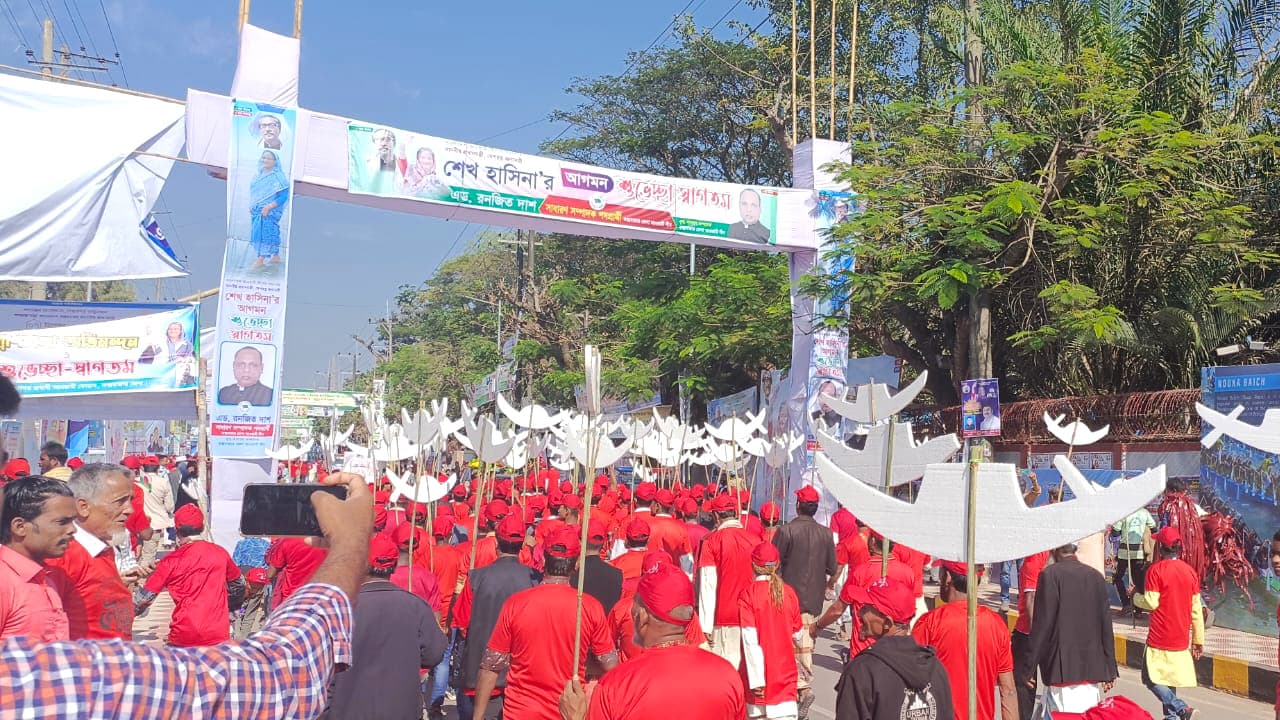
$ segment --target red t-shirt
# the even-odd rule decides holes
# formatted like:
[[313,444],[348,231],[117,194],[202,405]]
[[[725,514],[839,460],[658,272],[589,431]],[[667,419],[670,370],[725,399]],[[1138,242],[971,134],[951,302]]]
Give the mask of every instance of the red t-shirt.
[[923,568],[930,561],[930,556],[898,543],[891,548],[891,556],[896,558],[905,564],[912,570],[913,578],[911,585],[916,598],[923,597]]
[[711,531],[711,530],[695,522],[685,522],[684,526],[688,535],[695,559],[697,557],[701,547],[701,543]]
[[852,532],[842,537],[836,548],[836,558],[838,564],[847,566],[851,569],[870,560],[870,552],[865,539],[859,532]]
[[[866,588],[881,578],[881,557],[872,555],[868,561],[858,566],[850,568],[840,594],[840,600],[850,607],[853,620],[853,629],[850,640],[851,657],[855,656],[875,642],[863,639],[859,627],[858,613],[860,605],[852,600],[850,593],[853,587]],[[891,555],[887,566],[887,576],[910,586],[912,574],[911,568]]]
[[[755,580],[739,599],[740,626],[756,630],[753,639],[750,633],[743,633],[743,662],[739,669],[745,689],[763,688],[762,705],[767,706],[779,706],[796,701],[797,696],[798,674],[793,635],[803,627],[798,599],[791,586],[783,585],[783,597],[781,607],[774,606],[769,580]],[[758,702],[752,694],[747,701],[754,706]]]
[[409,588],[409,567],[405,565],[399,565],[393,572],[389,580],[392,584],[417,596],[429,605],[438,614],[443,608],[437,581],[434,575],[428,568],[420,566],[413,567],[413,587]]
[[749,513],[744,513],[740,515],[740,522],[747,531],[753,533],[762,543],[764,540],[764,525],[756,515]]
[[635,583],[640,577],[643,560],[648,551],[644,549],[638,550],[629,550],[612,561],[611,565],[622,572],[624,588],[624,594],[629,585],[631,594],[635,592]]
[[130,590],[120,578],[115,562],[115,551],[108,545],[96,556],[91,556],[79,542],[73,539],[63,557],[46,560],[46,566],[61,568],[75,585],[75,592],[63,598],[64,606],[67,613],[71,639],[113,639],[132,640],[133,600]]
[[648,546],[651,549],[665,549],[677,562],[684,555],[692,555],[692,545],[687,527],[685,523],[670,517],[655,515],[646,519],[650,526],[650,538]]
[[[634,625],[630,614],[634,603],[634,591],[630,594],[625,594],[609,612],[607,618],[614,643],[618,648],[622,659],[631,659],[645,651],[634,643]],[[685,637],[689,645],[697,647],[706,642],[706,637],[700,627],[695,614],[693,620],[686,625]]]
[[425,545],[415,548],[415,562],[420,566],[429,568],[436,579],[441,599],[445,604],[446,608],[456,594],[458,580],[461,570],[461,562],[455,548],[449,545],[436,543],[431,545]]
[[[545,584],[513,594],[504,604],[488,644],[488,650],[511,655],[504,702],[504,716],[526,720],[559,720],[558,702],[566,681],[573,675],[572,667],[576,610],[576,588],[566,584]],[[584,595],[582,618],[582,649],[577,675],[585,684],[586,656],[588,652],[598,657],[606,655],[615,650],[604,611],[594,598]]]
[[1036,591],[1039,575],[1047,565],[1050,555],[1049,551],[1044,551],[1025,558],[1019,573],[1018,585],[1019,593],[1017,610],[1018,616],[1014,630],[1025,635],[1030,635],[1031,629],[1030,617],[1027,611],[1028,594]]
[[[921,617],[911,632],[919,643],[933,646],[939,660],[947,672],[950,683],[956,720],[967,720],[967,602],[955,601],[938,607]],[[977,616],[978,652],[977,685],[978,690],[977,707],[980,720],[992,720],[995,716],[995,697],[999,674],[1013,671],[1013,663],[1010,638],[1005,621],[995,611],[979,606]]]
[[155,571],[145,582],[144,589],[155,594],[167,589],[174,602],[168,644],[187,647],[215,645],[230,639],[230,629],[227,584],[242,576],[239,569],[224,548],[206,541],[196,540],[181,545],[158,563]]
[[[703,628],[719,626],[739,627],[738,599],[755,578],[750,558],[753,548],[760,543],[759,539],[741,527],[727,525],[713,531],[704,539],[698,560],[698,578],[702,590],[699,595],[699,612],[703,617]],[[705,592],[713,578],[715,588],[714,597]],[[714,611],[708,616],[708,610]]]
[[288,537],[276,541],[269,547],[265,557],[268,566],[279,571],[272,597],[272,609],[277,608],[290,596],[309,581],[327,555],[328,549],[310,546],[300,538]]
[[844,508],[839,508],[832,516],[829,525],[830,529],[835,533],[838,541],[842,541],[851,534],[856,534],[858,530],[856,519],[854,515],[848,510]]
[[603,676],[591,697],[587,720],[672,720],[676,718],[696,718],[700,720],[745,720],[746,708],[743,685],[738,673],[727,661],[712,653],[687,645],[677,645],[651,649],[624,663]]
[[1180,559],[1167,559],[1156,562],[1146,572],[1145,593],[1159,593],[1158,607],[1150,615],[1150,624],[1147,641],[1148,646],[1159,650],[1180,651],[1189,649],[1191,645],[1191,627],[1192,597],[1199,593],[1199,582],[1191,566]]

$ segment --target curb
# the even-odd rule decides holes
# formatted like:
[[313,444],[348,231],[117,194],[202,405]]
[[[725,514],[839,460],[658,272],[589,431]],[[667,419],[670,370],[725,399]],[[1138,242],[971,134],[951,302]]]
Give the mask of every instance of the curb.
[[[1195,664],[1199,687],[1225,692],[1274,705],[1277,701],[1277,686],[1280,681],[1280,671],[1264,667],[1227,655],[1205,653]],[[1146,643],[1119,633],[1114,633],[1116,664],[1140,671]],[[1016,610],[1003,613],[1011,633],[1019,616]],[[936,596],[925,596],[925,603],[931,609],[936,605]]]

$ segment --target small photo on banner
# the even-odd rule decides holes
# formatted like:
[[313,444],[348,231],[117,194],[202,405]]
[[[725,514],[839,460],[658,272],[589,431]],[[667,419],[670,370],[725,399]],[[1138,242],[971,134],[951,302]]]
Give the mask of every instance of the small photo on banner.
[[963,380],[961,384],[962,437],[976,437],[999,436],[1001,432],[1001,426],[998,379]]
[[283,341],[295,153],[296,110],[240,100],[234,100],[228,173],[227,241],[220,294],[210,406],[210,445],[213,458],[266,458],[274,448],[278,432],[279,392],[283,361]]

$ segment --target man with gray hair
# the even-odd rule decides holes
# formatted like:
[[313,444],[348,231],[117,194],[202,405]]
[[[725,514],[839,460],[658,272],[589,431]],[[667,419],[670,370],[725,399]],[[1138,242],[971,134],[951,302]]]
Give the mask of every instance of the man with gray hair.
[[72,473],[68,485],[75,496],[77,514],[75,535],[63,557],[47,560],[48,566],[61,568],[74,584],[74,591],[64,598],[72,639],[118,639],[131,640],[134,611],[132,594],[126,583],[136,582],[150,573],[153,567],[141,564],[122,575],[116,568],[115,541],[127,542],[125,522],[132,512],[132,473],[124,466],[107,463],[90,463]]
[[392,130],[385,128],[379,128],[372,133],[370,154],[365,163],[365,175],[362,189],[367,192],[379,195],[391,195],[395,193],[397,175],[396,156],[396,136]]

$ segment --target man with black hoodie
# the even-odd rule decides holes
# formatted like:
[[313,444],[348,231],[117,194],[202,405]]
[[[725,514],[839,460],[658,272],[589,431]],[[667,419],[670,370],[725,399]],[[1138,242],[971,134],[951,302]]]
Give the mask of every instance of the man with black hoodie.
[[863,639],[875,641],[870,647],[852,658],[844,667],[837,688],[836,716],[842,720],[954,720],[951,691],[946,671],[930,647],[917,644],[911,635],[909,625],[916,611],[913,587],[894,579],[884,578],[865,588],[851,588],[859,607],[858,618]]

